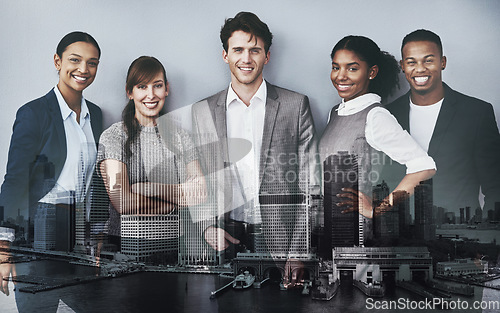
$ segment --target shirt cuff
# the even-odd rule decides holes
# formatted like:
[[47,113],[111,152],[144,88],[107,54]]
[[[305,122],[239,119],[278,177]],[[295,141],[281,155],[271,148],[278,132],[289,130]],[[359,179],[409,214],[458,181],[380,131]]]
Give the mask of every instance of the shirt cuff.
[[0,227],[0,241],[6,241],[13,242],[15,238],[15,233],[14,229],[5,227]]
[[419,157],[409,161],[405,164],[406,166],[406,174],[408,174],[415,173],[420,171],[432,169],[436,170],[437,169],[434,161],[432,157],[428,156],[422,156],[424,157]]

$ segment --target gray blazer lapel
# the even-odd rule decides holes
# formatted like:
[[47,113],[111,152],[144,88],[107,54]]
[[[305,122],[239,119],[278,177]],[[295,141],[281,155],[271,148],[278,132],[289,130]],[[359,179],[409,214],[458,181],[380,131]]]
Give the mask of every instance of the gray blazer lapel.
[[262,182],[263,175],[267,160],[267,156],[271,141],[274,130],[275,123],[280,103],[278,99],[278,95],[274,87],[270,84],[266,82],[267,86],[267,95],[265,111],[265,115],[264,126],[261,151],[260,156],[259,182]]
[[213,105],[212,112],[218,138],[221,144],[221,152],[225,162],[229,161],[228,160],[227,134],[226,106],[227,92],[227,88],[225,91],[220,93],[219,97]]

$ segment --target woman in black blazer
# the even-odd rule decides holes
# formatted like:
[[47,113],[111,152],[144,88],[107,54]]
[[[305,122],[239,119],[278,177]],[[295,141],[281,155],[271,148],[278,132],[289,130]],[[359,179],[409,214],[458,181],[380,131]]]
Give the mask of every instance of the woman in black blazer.
[[[0,194],[0,204],[4,209],[4,218],[5,222],[19,223],[22,215],[23,224],[28,220],[31,227],[24,227],[24,233],[17,231],[29,244],[33,237],[33,223],[38,201],[58,204],[57,195],[62,191],[73,192],[83,191],[87,188],[81,188],[79,168],[91,173],[94,166],[97,141],[102,131],[102,114],[99,107],[83,98],[82,93],[95,79],[101,52],[96,40],[89,34],[82,32],[72,32],[63,37],[57,47],[54,57],[54,65],[59,74],[59,80],[56,86],[45,95],[22,106],[17,112],[9,149],[7,168]],[[14,239],[14,232],[4,227],[0,227],[0,244],[7,247]],[[2,286],[0,291],[8,292],[7,286]],[[0,270],[2,277],[5,271]]]

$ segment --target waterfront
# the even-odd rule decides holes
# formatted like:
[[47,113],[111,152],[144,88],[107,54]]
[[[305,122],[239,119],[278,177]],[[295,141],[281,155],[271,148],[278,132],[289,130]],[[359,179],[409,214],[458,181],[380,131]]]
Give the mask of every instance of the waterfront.
[[500,241],[500,230],[496,229],[474,229],[466,228],[465,225],[457,225],[459,226],[437,229],[436,231],[436,235],[442,235],[451,238],[458,236],[460,238],[466,238],[476,240],[480,243],[490,243],[494,242],[499,243]]
[[[222,278],[216,275],[150,272],[152,273],[136,273],[117,278],[103,280],[41,292],[34,294],[13,291],[13,284],[8,285],[12,295],[6,296],[0,293],[0,304],[1,312],[18,312],[18,306],[24,312],[167,312],[171,313],[182,312],[242,312],[302,312],[313,313],[340,312],[344,313],[355,312],[390,312],[387,310],[369,310],[366,306],[366,297],[357,289],[342,283],[338,293],[330,302],[316,301],[300,295],[300,290],[280,291],[277,285],[267,284],[261,289],[250,289],[242,291],[228,289],[213,301],[209,297],[212,290],[228,282],[228,278]],[[83,276],[95,274],[95,268],[70,264],[66,262],[43,260],[16,264],[18,275],[33,275],[57,278]],[[460,297],[461,301],[500,300],[500,291],[489,289],[475,287],[475,294],[473,298]],[[394,293],[386,296],[383,300],[395,300],[402,298],[418,301],[423,299],[404,290],[396,289]],[[419,310],[419,312],[451,312],[442,310]],[[397,310],[396,312],[414,312],[414,310]],[[500,280],[495,280],[492,284],[500,284]],[[481,311],[466,310],[465,312],[481,312]],[[499,312],[485,310],[484,312]]]

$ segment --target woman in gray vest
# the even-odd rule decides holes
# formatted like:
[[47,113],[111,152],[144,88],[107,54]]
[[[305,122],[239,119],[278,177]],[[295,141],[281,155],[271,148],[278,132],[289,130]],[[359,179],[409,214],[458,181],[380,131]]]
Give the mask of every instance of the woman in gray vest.
[[[369,221],[378,210],[374,209],[371,198],[372,186],[382,181],[380,170],[385,160],[393,160],[406,166],[406,175],[398,179],[398,183],[394,190],[378,202],[377,206],[393,206],[393,192],[402,190],[411,194],[418,183],[432,177],[436,170],[433,159],[419,146],[407,132],[403,130],[394,117],[380,103],[389,95],[398,84],[399,65],[393,56],[381,50],[371,39],[361,36],[347,36],[338,42],[331,52],[332,64],[331,80],[343,101],[331,110],[329,121],[320,141],[319,149],[323,166],[325,201],[325,209],[331,204],[329,209],[343,216],[352,211],[358,211],[364,218],[365,227],[362,229],[365,240],[370,231]],[[329,218],[325,210],[325,227]],[[363,238],[359,238],[361,244]]]

